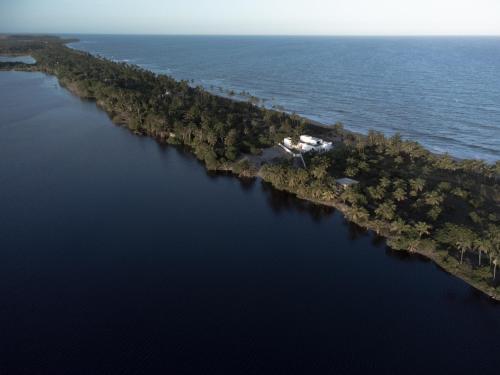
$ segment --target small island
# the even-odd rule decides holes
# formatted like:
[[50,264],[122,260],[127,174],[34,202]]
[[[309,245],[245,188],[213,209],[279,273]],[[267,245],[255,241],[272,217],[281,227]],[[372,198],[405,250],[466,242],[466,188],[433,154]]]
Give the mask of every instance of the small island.
[[[200,87],[192,87],[188,81],[178,81],[168,76],[156,74],[133,65],[115,62],[66,47],[72,40],[49,36],[0,36],[0,54],[12,56],[30,55],[36,60],[35,64],[10,61],[0,63],[0,70],[37,71],[56,76],[64,87],[83,99],[92,100],[110,116],[112,120],[139,135],[151,136],[159,141],[188,148],[211,170],[232,173],[243,178],[259,177],[277,189],[290,192],[305,200],[334,207],[342,212],[347,219],[384,237],[391,248],[420,254],[432,260],[442,268],[495,299],[500,300],[500,278],[497,273],[500,259],[500,160],[493,165],[480,160],[458,160],[446,155],[433,154],[414,141],[403,140],[399,134],[389,137],[371,130],[366,136],[348,131],[339,123],[330,126],[319,124],[296,115],[259,106],[259,101],[252,97],[245,101],[216,95]],[[320,149],[313,147],[294,150],[282,144],[298,145],[303,139],[317,139],[331,146]]]

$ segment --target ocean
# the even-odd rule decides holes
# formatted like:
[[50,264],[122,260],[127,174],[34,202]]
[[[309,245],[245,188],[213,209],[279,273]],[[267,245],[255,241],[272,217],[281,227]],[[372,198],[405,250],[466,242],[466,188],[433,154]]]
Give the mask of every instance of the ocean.
[[373,129],[390,136],[398,131],[405,139],[416,140],[434,152],[447,153],[460,158],[480,158],[492,163],[500,159],[500,38],[496,37],[272,37],[230,36],[152,36],[78,35],[79,42],[71,44],[72,47],[115,60],[137,65],[150,70],[190,81],[194,85],[200,85],[215,93],[226,95],[231,89],[236,93],[244,92],[262,99],[261,104],[296,113],[326,124],[342,122],[347,129],[363,133]]

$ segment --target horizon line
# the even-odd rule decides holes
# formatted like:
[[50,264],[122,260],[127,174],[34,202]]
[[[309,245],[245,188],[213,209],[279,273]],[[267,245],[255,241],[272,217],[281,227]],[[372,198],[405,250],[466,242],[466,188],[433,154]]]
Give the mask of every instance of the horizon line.
[[93,32],[89,33],[83,32],[8,32],[0,31],[0,35],[54,35],[58,36],[65,35],[73,35],[118,36],[198,36],[221,37],[500,37],[500,34],[284,34],[234,34],[230,33],[226,34],[219,33],[215,34],[185,33],[112,33],[103,32],[105,33]]

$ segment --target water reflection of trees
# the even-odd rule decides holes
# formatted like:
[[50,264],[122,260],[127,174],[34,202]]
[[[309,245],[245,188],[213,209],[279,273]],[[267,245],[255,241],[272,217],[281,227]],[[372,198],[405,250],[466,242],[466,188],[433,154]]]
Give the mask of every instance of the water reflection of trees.
[[257,179],[255,178],[249,178],[241,177],[243,178],[239,178],[239,183],[241,188],[245,191],[251,191],[254,187]]
[[348,236],[349,240],[356,240],[369,235],[370,231],[358,225],[343,218],[342,222],[345,227],[346,225],[348,232]]
[[274,188],[268,183],[261,181],[261,190],[267,199],[267,203],[274,213],[279,214],[287,212],[297,212],[309,215],[314,221],[318,222],[325,218],[329,217],[335,213],[335,209],[331,207],[319,205],[298,198],[293,194],[278,190]]

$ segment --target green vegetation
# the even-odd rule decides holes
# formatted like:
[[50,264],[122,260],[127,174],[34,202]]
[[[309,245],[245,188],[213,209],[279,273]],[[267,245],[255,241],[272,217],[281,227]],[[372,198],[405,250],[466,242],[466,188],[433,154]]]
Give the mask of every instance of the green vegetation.
[[[402,140],[399,134],[389,138],[371,130],[366,136],[345,131],[340,123],[330,127],[319,126],[297,116],[258,107],[253,96],[247,102],[228,99],[211,94],[199,87],[191,87],[187,81],[179,81],[126,64],[113,62],[65,47],[65,41],[53,38],[26,37],[20,38],[0,38],[0,54],[31,54],[38,62],[34,65],[0,62],[0,69],[36,70],[57,76],[62,84],[81,97],[93,100],[108,113],[115,122],[126,126],[135,133],[149,135],[163,141],[188,147],[212,170],[230,170],[237,174],[258,175],[278,189],[292,192],[305,199],[337,207],[352,221],[388,238],[388,244],[394,249],[420,253],[432,259],[442,267],[492,296],[500,300],[500,282],[497,274],[500,257],[500,162],[490,165],[478,160],[455,160],[449,156],[432,154],[417,143]],[[287,136],[296,139],[304,132],[336,142],[330,153],[304,155],[307,169],[301,168],[286,158],[260,166],[251,164],[249,155],[258,155]],[[334,180],[344,176],[355,178],[360,183],[343,190]]]
[[[500,257],[500,187],[498,183],[500,172],[500,162],[490,165],[478,160],[454,160],[447,155],[438,156],[427,151],[415,142],[403,141],[398,134],[388,139],[379,133],[371,131],[367,136],[345,133],[339,126],[337,134],[345,139],[331,153],[319,155],[309,154],[304,155],[308,169],[296,169],[291,163],[285,162],[264,166],[261,175],[279,189],[295,192],[303,198],[335,206],[344,212],[349,219],[388,238],[388,244],[394,249],[421,253],[433,259],[444,268],[468,281],[477,287],[498,298],[500,290],[496,273]],[[343,189],[336,185],[335,178],[348,176],[359,180],[359,184]]]
[[263,149],[273,145],[289,131],[299,121],[296,116],[264,110],[253,104],[252,97],[248,102],[236,101],[211,94],[199,87],[191,87],[187,81],[177,81],[165,75],[159,75],[129,64],[121,64],[68,48],[59,40],[43,39],[30,43],[24,40],[19,46],[8,39],[0,40],[0,53],[29,53],[38,61],[35,67],[18,64],[3,65],[4,68],[28,69],[41,71],[58,77],[61,84],[82,98],[95,100],[111,117],[117,123],[122,124],[139,134],[149,135],[168,142],[180,144],[190,147],[199,159],[203,160],[209,169],[228,169],[228,165],[246,153],[257,154]]

